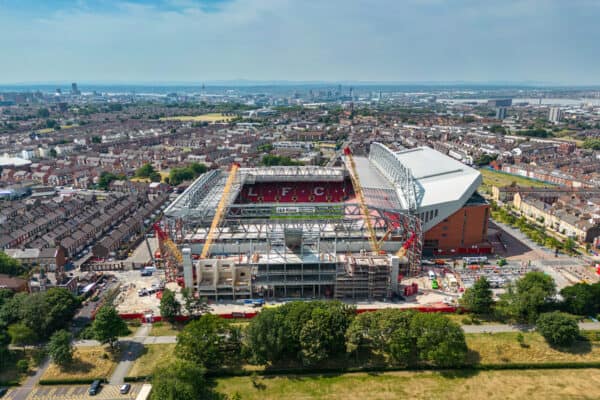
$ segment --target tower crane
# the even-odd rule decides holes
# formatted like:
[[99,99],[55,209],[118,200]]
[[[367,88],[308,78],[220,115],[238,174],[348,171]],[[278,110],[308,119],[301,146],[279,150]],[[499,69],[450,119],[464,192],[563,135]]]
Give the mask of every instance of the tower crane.
[[229,174],[224,187],[223,193],[218,204],[211,226],[205,241],[200,258],[205,259],[209,254],[211,246],[215,238],[217,229],[221,222],[225,213],[225,211],[230,192],[233,185],[236,174],[240,166],[236,163],[232,163]]
[[159,224],[155,223],[153,227],[156,233],[162,258],[165,260],[165,272],[167,281],[171,282],[176,280],[178,272],[178,268],[183,262],[183,257],[177,245],[172,241],[167,233],[163,231]]
[[380,248],[380,242],[378,242],[375,230],[372,223],[369,210],[366,204],[364,196],[354,160],[351,149],[348,147],[344,147],[344,154],[348,159],[350,166],[350,175],[363,217],[366,226],[369,234],[369,239],[372,251],[379,254]]

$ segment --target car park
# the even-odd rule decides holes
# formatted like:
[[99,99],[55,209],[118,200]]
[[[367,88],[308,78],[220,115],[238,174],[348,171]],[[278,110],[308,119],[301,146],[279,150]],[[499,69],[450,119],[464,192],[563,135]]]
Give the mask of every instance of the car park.
[[101,381],[99,380],[94,380],[90,386],[88,390],[89,395],[91,395],[91,396],[95,395],[100,391],[101,387]]

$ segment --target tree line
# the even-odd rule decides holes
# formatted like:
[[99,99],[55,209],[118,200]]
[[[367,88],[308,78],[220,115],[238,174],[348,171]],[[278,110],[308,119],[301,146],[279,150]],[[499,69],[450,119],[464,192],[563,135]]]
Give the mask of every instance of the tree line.
[[336,301],[296,301],[274,308],[263,309],[244,329],[215,315],[206,314],[188,323],[178,336],[175,351],[177,358],[170,364],[158,366],[152,374],[153,399],[186,399],[224,397],[211,391],[204,373],[226,369],[239,369],[245,362],[274,368],[303,367],[317,368],[335,365],[342,368],[350,364],[358,366],[373,364],[404,367],[431,366],[448,368],[463,366],[467,361],[467,347],[463,331],[458,325],[442,314],[436,313],[427,314],[397,309],[386,309],[357,315],[355,307]]

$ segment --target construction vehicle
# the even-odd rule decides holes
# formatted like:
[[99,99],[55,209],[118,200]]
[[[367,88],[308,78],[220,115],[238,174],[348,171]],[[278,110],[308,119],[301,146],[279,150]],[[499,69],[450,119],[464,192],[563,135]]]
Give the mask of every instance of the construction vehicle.
[[223,217],[225,213],[230,191],[233,185],[237,171],[239,168],[239,164],[233,163],[230,169],[229,175],[224,186],[223,193],[218,204],[211,226],[206,238],[200,257],[202,259],[208,258],[211,246],[216,236],[218,226],[221,224]]
[[172,282],[176,280],[179,273],[179,268],[183,263],[183,257],[178,247],[170,238],[167,233],[163,231],[159,224],[155,223],[153,226],[158,240],[161,257],[164,261],[166,279],[168,282]]

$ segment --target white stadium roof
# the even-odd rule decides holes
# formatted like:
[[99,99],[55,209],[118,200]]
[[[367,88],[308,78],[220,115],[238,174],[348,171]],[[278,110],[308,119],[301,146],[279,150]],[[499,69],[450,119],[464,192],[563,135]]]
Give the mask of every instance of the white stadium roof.
[[464,206],[480,185],[482,181],[480,173],[476,170],[454,159],[428,147],[421,147],[394,152],[382,144],[374,143],[371,147],[369,158],[363,157],[354,157],[362,187],[366,189],[374,188],[389,190],[394,189],[402,209],[410,210],[422,216],[424,231],[434,226]]

